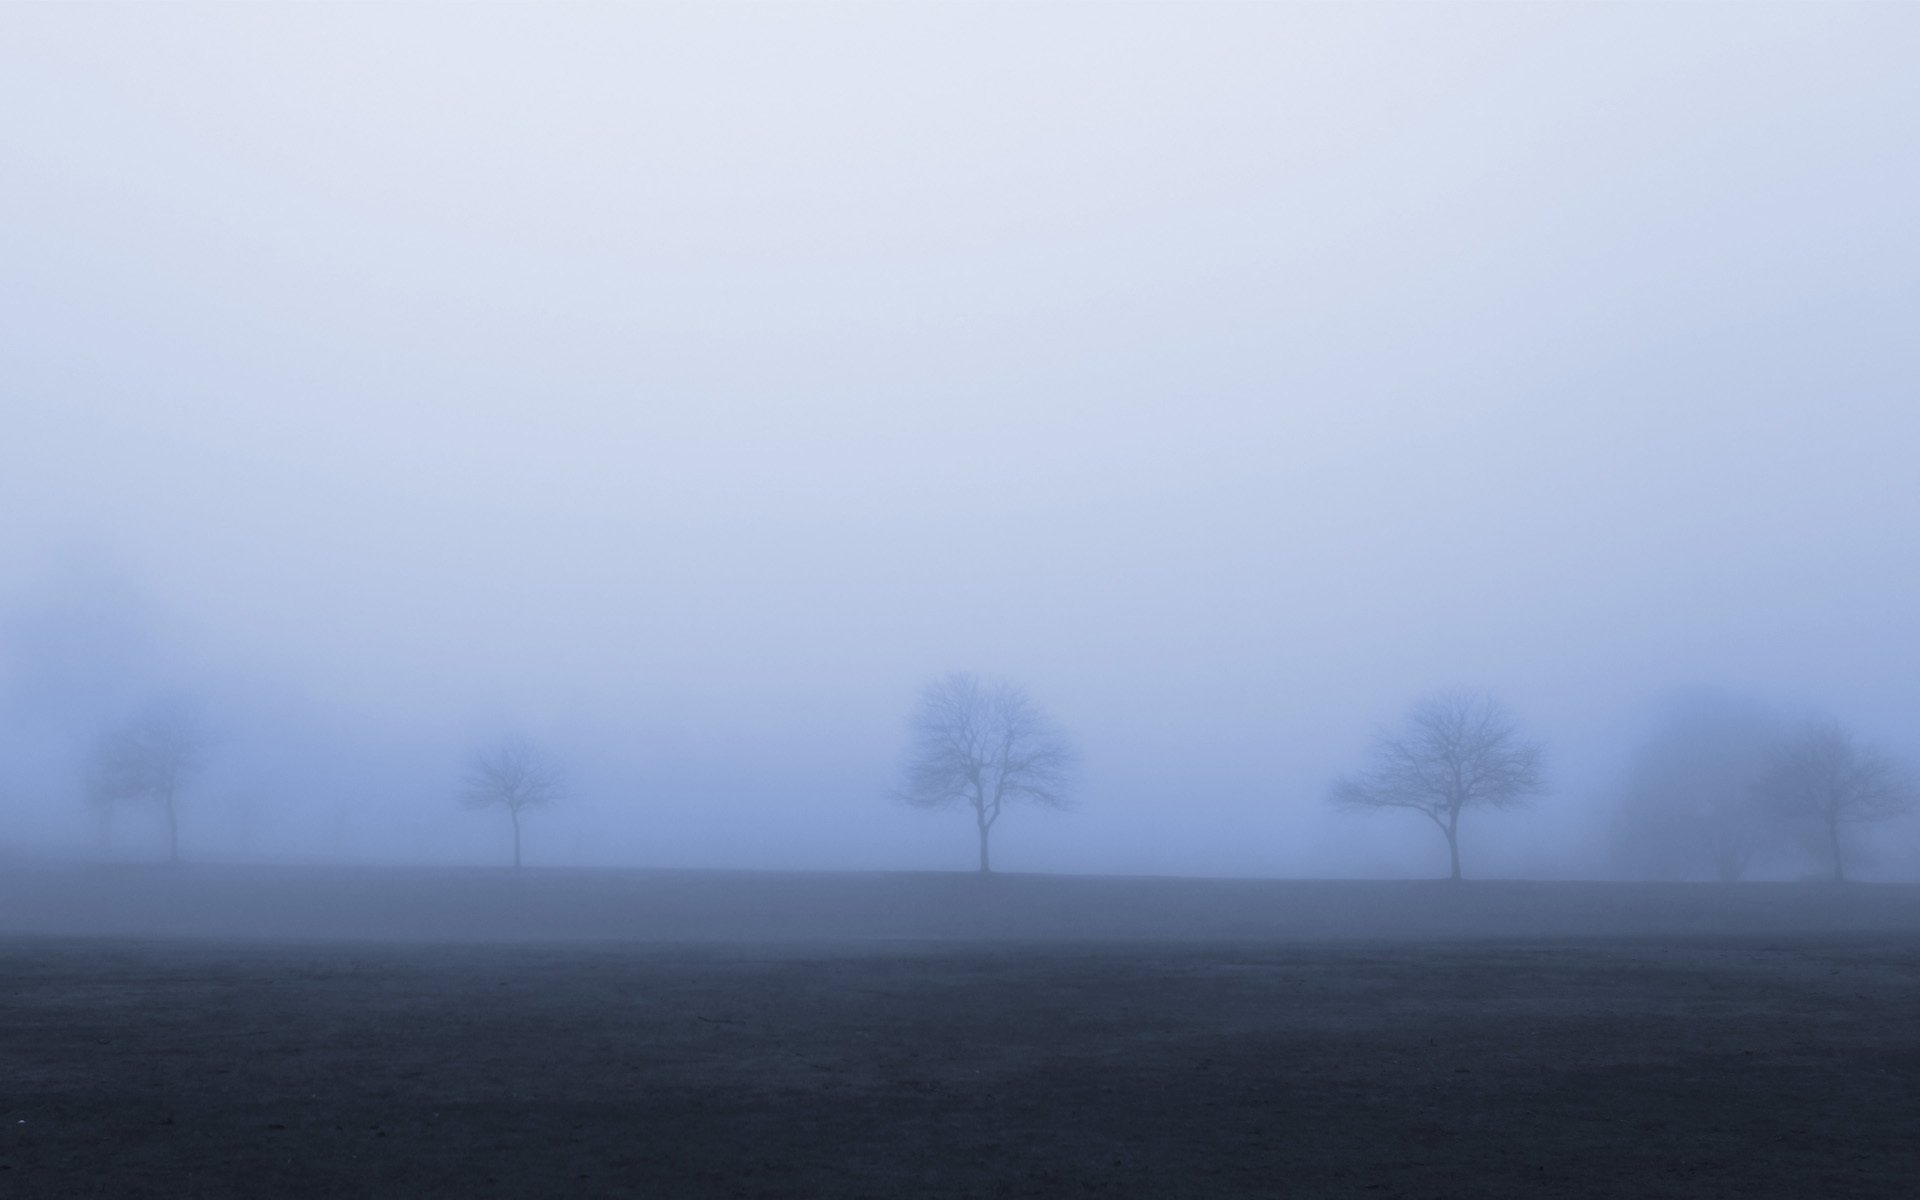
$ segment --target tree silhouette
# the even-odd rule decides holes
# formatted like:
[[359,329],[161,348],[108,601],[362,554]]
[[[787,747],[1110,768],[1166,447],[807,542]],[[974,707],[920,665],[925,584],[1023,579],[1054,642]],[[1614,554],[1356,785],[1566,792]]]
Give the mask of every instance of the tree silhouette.
[[972,811],[978,831],[979,872],[990,872],[989,836],[1007,805],[1020,802],[1065,809],[1077,757],[1070,740],[1020,687],[1004,682],[984,682],[970,673],[955,672],[926,687],[909,721],[910,747],[901,797],[909,805],[931,809],[965,806]]
[[508,814],[513,833],[513,867],[521,867],[521,818],[527,811],[548,806],[565,793],[565,773],[544,748],[526,736],[512,735],[474,751],[468,761],[461,794],[463,806],[473,809],[500,808]]
[[1424,815],[1444,834],[1449,850],[1451,880],[1462,879],[1458,844],[1460,816],[1470,808],[1506,808],[1520,806],[1544,790],[1541,744],[1521,738],[1514,718],[1500,702],[1485,692],[1460,689],[1438,693],[1414,703],[1399,726],[1378,731],[1359,774],[1335,783],[1330,798],[1340,806],[1359,809],[1407,809]]
[[1846,880],[1844,827],[1892,819],[1913,809],[1917,793],[1913,781],[1894,760],[1873,746],[1864,744],[1835,723],[1821,723],[1809,726],[1779,752],[1757,786],[1758,794],[1785,817],[1809,820],[1822,832],[1833,880]]
[[164,816],[169,862],[179,861],[179,796],[187,781],[203,766],[207,742],[205,733],[184,707],[178,704],[156,704],[122,725],[109,731],[98,743],[86,787],[88,798],[106,822],[115,808],[126,802],[154,803]]

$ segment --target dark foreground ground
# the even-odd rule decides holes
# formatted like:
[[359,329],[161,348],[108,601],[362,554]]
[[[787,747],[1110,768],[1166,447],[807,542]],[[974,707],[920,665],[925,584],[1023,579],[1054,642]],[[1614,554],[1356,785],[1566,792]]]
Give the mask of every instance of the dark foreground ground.
[[[1908,889],[1659,890],[1549,885],[1183,885],[1173,881],[723,876],[662,882],[693,934],[531,943],[493,940],[469,922],[463,939],[234,938],[216,926],[141,938],[34,931],[17,906],[0,954],[0,1197],[873,1196],[1903,1197],[1920,1196],[1920,920]],[[969,893],[980,905],[1053,903],[996,938],[950,935],[933,915]],[[230,878],[152,884],[146,920],[182,921]],[[1237,934],[1258,897],[1361,919]],[[1128,937],[1088,897],[1127,912],[1164,900],[1162,924]],[[570,901],[549,877],[541,911],[592,910],[605,879]],[[508,885],[452,875],[440,881],[450,906]],[[771,905],[767,939],[748,940],[735,905]],[[255,879],[260,910],[294,903]],[[317,874],[287,884],[307,899],[326,886]],[[870,886],[887,893],[896,910],[869,913]],[[911,937],[916,895],[934,932]],[[686,887],[717,898],[703,920]]]

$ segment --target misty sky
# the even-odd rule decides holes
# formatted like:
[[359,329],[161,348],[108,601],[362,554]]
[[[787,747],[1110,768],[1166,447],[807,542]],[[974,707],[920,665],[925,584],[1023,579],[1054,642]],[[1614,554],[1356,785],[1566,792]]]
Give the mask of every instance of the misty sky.
[[453,773],[466,740],[512,726],[544,735],[576,762],[578,801],[529,834],[529,860],[966,868],[967,822],[889,804],[907,705],[929,677],[960,667],[1022,680],[1079,737],[1087,763],[1080,812],[1010,814],[995,849],[1006,868],[1274,873],[1432,871],[1445,851],[1429,829],[1326,812],[1325,785],[1413,695],[1452,683],[1492,687],[1552,746],[1556,793],[1533,814],[1485,819],[1485,868],[1544,873],[1589,868],[1591,809],[1649,709],[1675,688],[1718,687],[1833,714],[1903,753],[1920,754],[1920,222],[1920,9],[1907,6],[1176,6],[1152,7],[10,6],[0,11],[0,546],[1,784],[54,833],[73,802],[62,764],[114,707],[153,691],[192,693],[220,719],[226,780],[305,838],[414,811],[422,844],[482,820],[452,810]]

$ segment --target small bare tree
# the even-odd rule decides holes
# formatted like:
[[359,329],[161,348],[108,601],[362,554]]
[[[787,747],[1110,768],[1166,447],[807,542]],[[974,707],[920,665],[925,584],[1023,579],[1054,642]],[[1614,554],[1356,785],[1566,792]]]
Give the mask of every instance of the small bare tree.
[[1450,854],[1451,880],[1462,879],[1457,838],[1461,814],[1470,807],[1506,808],[1519,806],[1545,791],[1541,744],[1523,738],[1513,717],[1500,702],[1485,692],[1452,689],[1415,702],[1400,726],[1377,732],[1360,773],[1333,785],[1330,799],[1339,806],[1360,809],[1408,809],[1428,817],[1445,836]]
[[475,751],[469,758],[460,798],[465,807],[473,809],[501,808],[509,815],[513,836],[513,867],[521,867],[521,817],[527,811],[548,806],[565,793],[565,777],[561,768],[542,746],[527,737],[514,734]]
[[1758,794],[1786,818],[1811,821],[1822,833],[1834,881],[1846,880],[1844,827],[1893,819],[1914,809],[1917,791],[1911,778],[1893,759],[1874,747],[1860,742],[1837,724],[1821,723],[1810,726],[1780,750],[1757,785]]
[[990,872],[989,837],[1005,806],[1016,801],[1065,809],[1077,759],[1072,742],[1020,687],[1004,682],[983,682],[973,674],[955,672],[926,687],[909,722],[910,746],[900,798],[912,806],[931,809],[964,806],[971,810],[977,825],[980,873]]
[[167,836],[169,862],[179,861],[178,800],[185,783],[203,765],[207,740],[199,724],[180,705],[162,704],[151,707],[124,724],[109,731],[97,745],[85,792],[89,801],[101,815],[104,828],[116,806],[131,802],[155,804],[163,815]]

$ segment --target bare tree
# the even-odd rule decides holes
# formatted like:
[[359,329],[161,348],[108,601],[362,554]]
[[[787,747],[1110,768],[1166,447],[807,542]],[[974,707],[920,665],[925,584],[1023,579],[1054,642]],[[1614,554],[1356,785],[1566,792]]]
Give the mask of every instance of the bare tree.
[[1759,795],[1785,817],[1809,821],[1822,833],[1834,881],[1844,881],[1846,849],[1843,831],[1846,826],[1889,820],[1911,811],[1916,804],[1916,785],[1898,763],[1875,747],[1860,742],[1836,723],[1819,723],[1810,726],[1781,749],[1756,787]]
[[1077,758],[1072,742],[1020,687],[1004,682],[984,682],[970,673],[955,672],[926,687],[909,722],[910,748],[900,797],[909,805],[931,809],[964,806],[972,810],[978,834],[979,872],[990,872],[989,837],[1006,804],[1021,802],[1065,809]]
[[1340,806],[1361,809],[1407,809],[1426,815],[1445,836],[1449,849],[1452,880],[1461,879],[1457,832],[1462,812],[1472,807],[1507,808],[1521,805],[1544,791],[1541,744],[1521,738],[1515,719],[1501,703],[1485,692],[1452,689],[1415,702],[1400,726],[1377,732],[1360,773],[1333,785],[1330,799]]
[[521,867],[521,817],[527,811],[548,806],[565,793],[564,771],[543,747],[526,736],[512,735],[475,751],[469,758],[460,798],[465,807],[474,809],[501,808],[508,814],[513,831],[513,867]]
[[1669,707],[1632,757],[1614,816],[1611,849],[1616,871],[1637,878],[1695,879],[1710,875],[1726,883],[1740,879],[1756,856],[1780,833],[1780,821],[1754,790],[1784,734],[1779,721],[1758,704],[1717,693],[1696,693]]
[[203,766],[207,739],[201,727],[181,705],[159,703],[106,734],[97,745],[86,789],[88,800],[102,816],[103,830],[115,807],[131,802],[156,804],[163,816],[167,835],[169,861],[179,861],[178,797],[188,779]]

